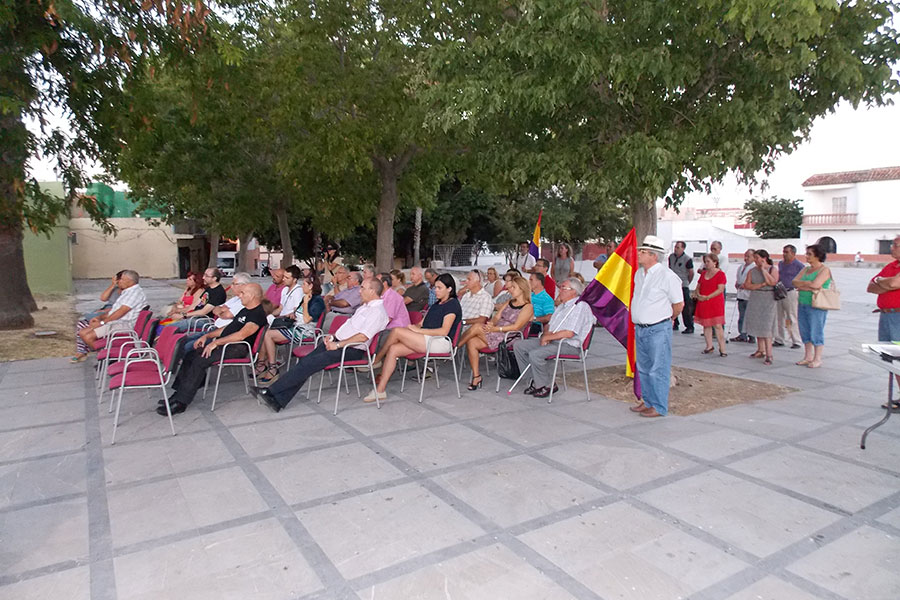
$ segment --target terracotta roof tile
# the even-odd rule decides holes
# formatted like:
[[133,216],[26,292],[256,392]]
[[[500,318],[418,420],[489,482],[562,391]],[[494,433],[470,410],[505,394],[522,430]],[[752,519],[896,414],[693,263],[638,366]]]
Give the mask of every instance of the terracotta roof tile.
[[900,166],[888,167],[856,171],[816,174],[811,176],[802,183],[803,187],[831,185],[874,181],[895,180],[900,180]]

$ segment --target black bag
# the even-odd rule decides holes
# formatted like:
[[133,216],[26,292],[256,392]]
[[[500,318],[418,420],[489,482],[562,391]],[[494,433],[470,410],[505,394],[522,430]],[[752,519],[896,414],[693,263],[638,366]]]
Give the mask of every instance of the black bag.
[[497,367],[499,375],[502,378],[515,380],[519,378],[521,374],[513,351],[506,343],[501,343],[498,349],[497,356]]
[[288,317],[284,317],[280,316],[274,319],[270,327],[272,329],[289,329],[295,327],[295,320]]
[[779,281],[773,287],[773,293],[775,301],[779,301],[787,297],[787,291],[783,283]]

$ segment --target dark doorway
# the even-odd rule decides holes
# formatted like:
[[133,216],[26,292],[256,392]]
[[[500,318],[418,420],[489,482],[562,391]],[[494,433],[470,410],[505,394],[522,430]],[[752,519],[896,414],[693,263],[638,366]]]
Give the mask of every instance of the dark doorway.
[[891,255],[891,247],[894,240],[878,240],[879,248],[878,253],[884,255]]
[[191,248],[184,246],[180,246],[178,249],[178,260],[179,278],[184,279],[186,278],[188,273],[191,269]]
[[832,254],[837,252],[837,246],[835,241],[833,238],[826,236],[820,238],[816,243],[828,254]]

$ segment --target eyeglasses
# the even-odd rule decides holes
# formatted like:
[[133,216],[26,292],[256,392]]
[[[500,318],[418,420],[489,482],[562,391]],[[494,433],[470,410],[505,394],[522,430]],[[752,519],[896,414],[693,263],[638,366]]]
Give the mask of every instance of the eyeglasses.
[[564,290],[572,290],[574,289],[568,286],[562,287],[564,286],[559,286],[559,290],[563,291]]

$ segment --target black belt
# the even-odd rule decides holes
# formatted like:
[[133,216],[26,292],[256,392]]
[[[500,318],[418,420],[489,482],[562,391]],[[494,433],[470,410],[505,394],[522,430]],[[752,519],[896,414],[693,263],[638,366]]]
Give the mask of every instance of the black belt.
[[874,312],[879,313],[877,312],[884,313],[900,313],[900,308],[885,308],[883,309],[877,309],[872,312]]
[[635,324],[637,327],[646,328],[661,324],[671,320],[671,318],[667,318],[662,320],[655,323],[650,324],[646,324],[636,323]]

